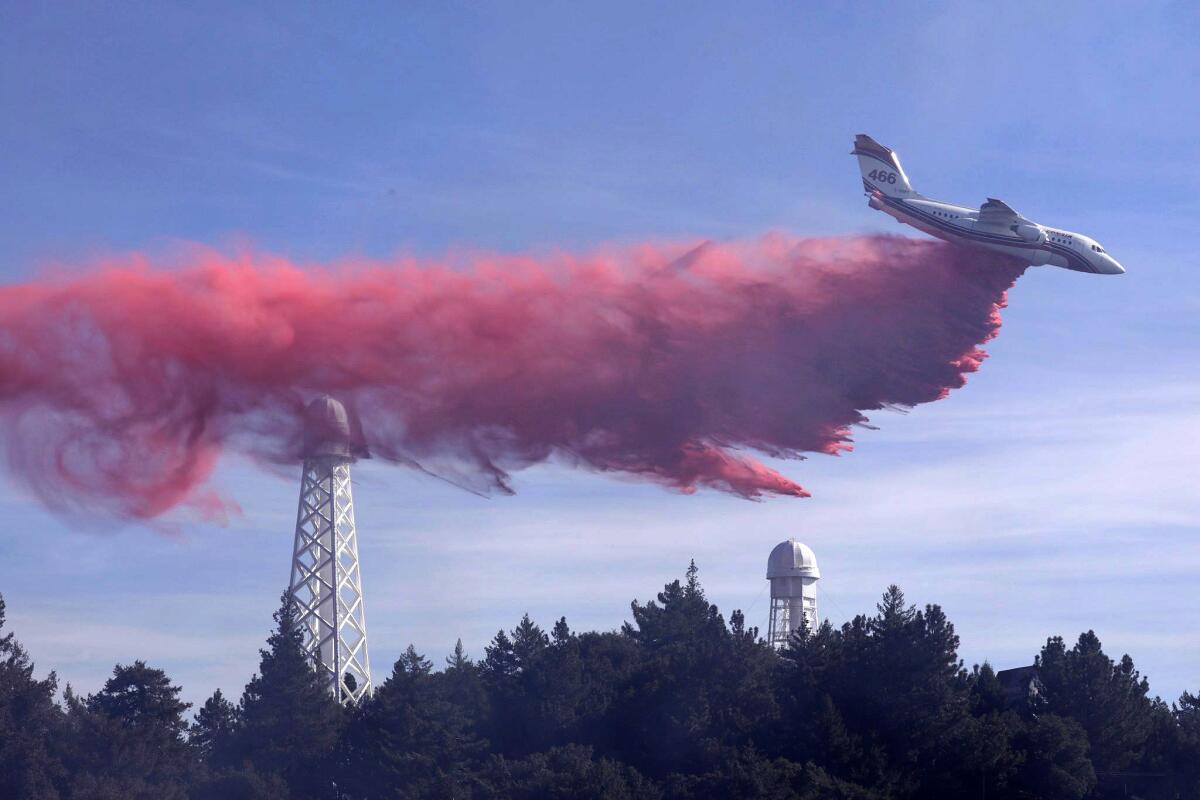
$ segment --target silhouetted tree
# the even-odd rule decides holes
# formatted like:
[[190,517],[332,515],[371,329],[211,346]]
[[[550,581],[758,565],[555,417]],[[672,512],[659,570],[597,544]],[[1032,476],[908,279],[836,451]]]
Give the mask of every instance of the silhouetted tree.
[[60,771],[49,747],[50,737],[61,725],[61,715],[53,700],[57,681],[53,672],[44,680],[34,679],[34,666],[27,654],[11,632],[4,632],[6,617],[4,600],[0,595],[0,797],[25,798],[32,800],[53,800],[59,796],[53,782]]
[[496,685],[507,679],[516,675],[519,670],[518,660],[514,652],[512,641],[502,628],[497,633],[490,644],[485,647],[485,656],[482,666],[482,671],[488,684]]
[[1023,800],[1078,800],[1088,795],[1096,785],[1095,773],[1088,757],[1088,743],[1086,733],[1076,721],[1045,712],[1029,720],[1019,738],[1018,746],[1024,755],[1024,762],[1013,782],[1013,797]]
[[598,756],[614,758],[627,746],[625,729],[619,715],[621,700],[627,695],[633,674],[641,662],[641,656],[636,645],[627,637],[618,633],[576,633],[545,651],[538,663],[539,676],[530,676],[532,691],[542,693],[534,699],[538,705],[545,746],[562,746],[573,743],[591,746]]
[[697,772],[707,770],[723,746],[738,746],[752,742],[753,729],[774,718],[775,707],[769,684],[774,655],[764,645],[735,641],[717,607],[709,603],[699,582],[695,562],[690,563],[683,583],[677,581],[667,584],[654,602],[630,604],[634,622],[623,625],[623,634],[638,645],[640,660],[617,710],[624,733],[621,754],[628,763],[657,778],[671,772]]
[[397,661],[389,677],[355,715],[343,743],[343,769],[339,787],[352,796],[368,798],[452,798],[464,796],[469,786],[472,760],[481,756],[483,747],[471,731],[468,719],[455,704],[447,700],[432,676],[432,664],[410,645]]
[[461,670],[475,665],[465,652],[461,638],[459,638],[451,655],[446,658],[447,670]]
[[531,700],[531,693],[536,693],[539,674],[535,670],[535,662],[549,646],[549,637],[525,613],[517,626],[508,634],[500,630],[485,649],[485,656],[481,669],[481,677],[488,691],[490,722],[487,729],[487,736],[499,752],[509,755],[522,755],[532,751],[543,743],[538,721],[538,710]]
[[512,633],[512,650],[519,670],[529,666],[533,661],[549,644],[549,637],[530,618],[526,613]]
[[236,707],[224,697],[218,688],[195,716],[195,720],[189,730],[188,740],[196,751],[198,757],[207,765],[214,768],[228,767],[233,765],[232,745],[239,723]]
[[[923,611],[907,604],[899,587],[891,586],[884,594],[873,617],[859,615],[836,631],[826,624],[814,632],[795,636],[783,653],[782,677],[783,731],[796,735],[796,743],[782,751],[795,760],[814,757],[843,779],[913,797],[957,791],[967,768],[954,745],[969,736],[967,676],[957,656],[958,637],[938,605],[926,606]],[[942,754],[956,753],[953,760],[941,758]],[[814,721],[802,732],[806,720]]]
[[[1155,705],[1148,696],[1149,684],[1140,676],[1128,655],[1115,662],[1103,652],[1099,638],[1091,630],[1080,636],[1075,646],[1067,650],[1061,637],[1050,638],[1038,657],[1039,675],[1045,689],[1042,699],[1042,710],[1077,721],[1086,733],[1091,761],[1099,775],[1124,772],[1146,765],[1145,747],[1154,728]],[[1119,782],[1113,791],[1124,791]]]
[[1169,737],[1169,752],[1162,767],[1171,775],[1170,785],[1179,797],[1200,797],[1200,695],[1184,692],[1171,710],[1176,725]]
[[551,640],[553,644],[560,647],[569,643],[572,637],[571,631],[565,617],[561,617],[555,624],[551,633]]
[[282,780],[293,798],[325,798],[334,796],[334,788],[330,779],[335,749],[345,718],[344,710],[334,700],[325,678],[319,674],[303,649],[303,631],[297,622],[295,606],[285,592],[274,616],[276,628],[267,641],[267,648],[260,651],[260,669],[245,688],[238,709],[239,724],[231,741],[231,754],[235,763],[247,765],[268,784],[276,776]]
[[457,709],[469,723],[472,731],[479,732],[483,730],[484,723],[488,716],[488,698],[481,679],[479,665],[470,659],[464,649],[460,638],[451,656],[446,659],[446,670],[433,676],[443,697]]
[[67,707],[66,729],[60,743],[68,772],[67,795],[74,800],[118,800],[181,800],[186,797],[194,763],[183,735],[187,725],[182,714],[190,705],[179,700],[180,687],[172,686],[164,672],[137,661],[130,665],[116,665],[112,675],[98,693],[82,699],[69,690],[64,697]]

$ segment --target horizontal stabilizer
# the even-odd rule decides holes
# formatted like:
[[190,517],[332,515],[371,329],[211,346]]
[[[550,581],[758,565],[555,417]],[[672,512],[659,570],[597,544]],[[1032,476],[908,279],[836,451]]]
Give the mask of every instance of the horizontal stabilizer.
[[886,161],[889,161],[894,152],[891,149],[878,143],[871,137],[865,134],[859,134],[855,136],[853,155],[869,155],[874,156]]

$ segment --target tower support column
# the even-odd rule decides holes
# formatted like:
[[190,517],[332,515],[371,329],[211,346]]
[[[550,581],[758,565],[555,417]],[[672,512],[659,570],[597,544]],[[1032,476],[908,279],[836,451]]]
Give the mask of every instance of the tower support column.
[[[304,649],[327,680],[332,693],[339,702],[356,704],[371,693],[372,689],[350,470],[353,457],[335,447],[317,447],[310,450],[304,460],[288,592],[297,610],[297,623],[302,627]],[[343,419],[345,411],[337,404]]]

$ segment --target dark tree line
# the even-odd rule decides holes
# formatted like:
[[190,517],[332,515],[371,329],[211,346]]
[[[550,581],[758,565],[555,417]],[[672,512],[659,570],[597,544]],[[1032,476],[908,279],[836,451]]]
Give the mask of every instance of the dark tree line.
[[301,651],[301,633],[284,601],[255,675],[235,703],[218,691],[191,715],[166,674],[139,661],[117,667],[99,692],[82,698],[67,687],[58,700],[56,678],[37,680],[29,656],[3,627],[4,607],[0,599],[0,799],[9,800],[300,800],[402,798],[604,798],[627,799],[744,798],[882,800],[965,798],[1200,798],[1200,698],[1187,693],[1171,706],[1154,697],[1128,657],[1110,660],[1093,632],[1084,633],[1071,648],[1059,637],[1049,639],[1037,658],[1038,692],[1014,694],[987,664],[966,670],[957,655],[958,638],[939,606],[908,606],[898,588],[890,587],[872,615],[798,634],[780,654],[768,648],[737,610],[727,621],[705,597],[692,565],[685,580],[669,583],[653,602],[632,604],[632,620],[619,631],[575,633],[562,618],[547,632],[525,616],[512,631],[499,631],[477,663],[458,646],[441,670],[410,646],[366,703],[354,709],[336,705]]

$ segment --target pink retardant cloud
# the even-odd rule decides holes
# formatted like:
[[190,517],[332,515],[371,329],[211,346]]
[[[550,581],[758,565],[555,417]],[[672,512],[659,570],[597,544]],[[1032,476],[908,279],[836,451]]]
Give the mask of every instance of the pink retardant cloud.
[[754,453],[786,458],[850,450],[852,429],[870,410],[932,402],[961,386],[986,356],[979,346],[997,334],[1006,293],[1023,269],[1004,259],[939,243],[891,237],[803,239],[774,235],[753,241],[643,245],[534,256],[475,254],[440,260],[347,261],[331,265],[299,265],[267,253],[224,254],[199,247],[167,266],[137,254],[61,270],[58,277],[0,288],[0,443],[9,471],[52,507],[82,508],[119,517],[152,518],[180,505],[212,517],[228,507],[208,486],[218,456],[228,450],[282,465],[300,457],[304,403],[318,393],[331,393],[352,409],[372,455],[441,475],[475,491],[511,491],[511,472],[554,457],[587,469],[637,476],[687,493],[706,486],[748,497],[808,494],[798,483],[757,461]]

